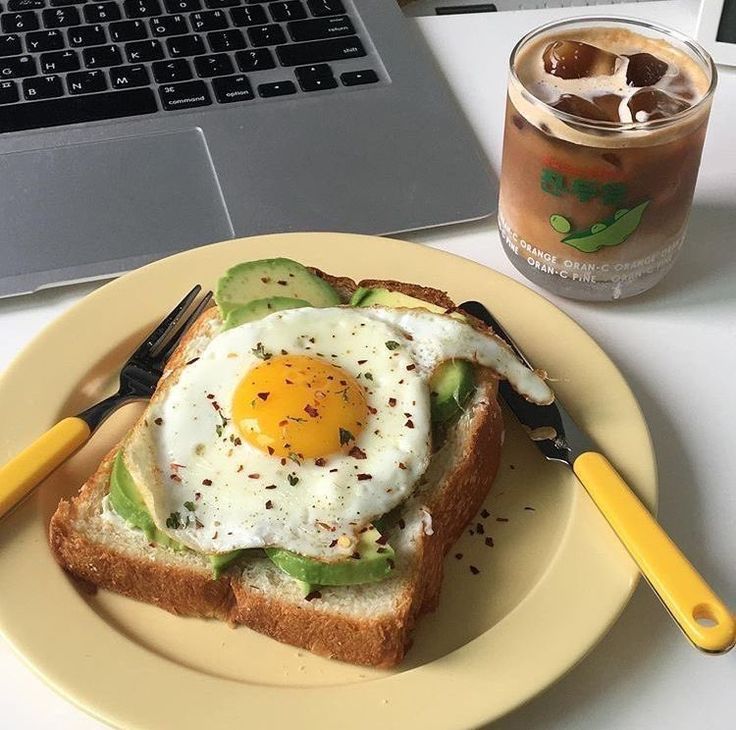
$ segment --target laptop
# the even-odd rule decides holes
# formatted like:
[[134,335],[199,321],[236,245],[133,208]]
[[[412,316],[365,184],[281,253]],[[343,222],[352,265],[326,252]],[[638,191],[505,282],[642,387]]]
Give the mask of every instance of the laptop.
[[177,251],[217,241],[270,232],[322,230],[384,234],[479,218],[494,212],[497,191],[485,159],[418,33],[392,0],[291,0],[267,2],[236,0],[3,0],[0,18],[0,297],[29,292],[48,286],[115,275]]

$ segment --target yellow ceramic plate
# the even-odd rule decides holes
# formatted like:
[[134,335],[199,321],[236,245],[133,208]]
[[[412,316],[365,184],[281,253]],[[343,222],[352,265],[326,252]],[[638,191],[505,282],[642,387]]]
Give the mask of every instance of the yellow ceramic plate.
[[[46,542],[47,525],[61,495],[71,495],[135,418],[139,407],[130,405],[108,422],[89,444],[0,525],[0,628],[22,656],[61,694],[100,719],[125,728],[289,727],[310,729],[336,726],[336,720],[353,730],[388,727],[465,728],[493,720],[533,696],[571,667],[603,636],[622,610],[638,579],[635,567],[568,471],[544,461],[508,414],[503,461],[483,518],[481,514],[448,557],[440,608],[422,620],[404,664],[395,671],[378,671],[325,660],[242,628],[234,630],[219,622],[180,618],[104,591],[92,596],[76,585],[54,563]],[[15,360],[0,382],[0,423],[4,424],[1,463],[60,418],[76,412],[112,391],[116,370],[145,332],[196,282],[212,287],[226,267],[247,259],[286,256],[350,277],[404,279],[446,289],[456,301],[480,299],[503,321],[535,363],[545,367],[575,418],[594,436],[632,486],[652,506],[656,500],[655,468],[649,435],[636,400],[613,363],[577,325],[534,292],[480,265],[437,251],[387,239],[320,233],[258,237],[199,248],[161,261],[123,277],[93,293],[52,324]]]

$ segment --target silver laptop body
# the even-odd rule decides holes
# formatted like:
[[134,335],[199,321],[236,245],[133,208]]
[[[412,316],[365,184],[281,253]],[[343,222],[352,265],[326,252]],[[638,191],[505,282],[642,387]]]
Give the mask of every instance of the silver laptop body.
[[[165,75],[180,48],[178,36],[156,35],[166,24],[158,17],[140,17],[149,41],[157,41],[164,56],[159,62],[141,61],[125,43],[117,43],[123,63],[112,68],[95,46],[74,48],[85,81],[100,82],[90,71],[100,71],[107,86],[103,96],[70,92],[82,79],[46,66],[33,54],[38,76],[54,76],[65,97],[45,99],[27,95],[41,83],[35,76],[13,76],[20,62],[14,57],[10,75],[17,92],[5,83],[8,57],[0,57],[0,93],[18,93],[19,102],[0,106],[0,297],[55,284],[114,275],[176,251],[235,237],[279,231],[323,230],[372,233],[392,233],[481,217],[494,211],[497,193],[488,166],[420,36],[391,0],[340,0],[345,13],[328,18],[331,0],[302,0],[298,3],[254,3],[247,0],[203,0],[202,11],[221,6],[223,16],[206,16],[241,32],[246,48],[219,54],[219,63],[233,69],[229,75],[210,77],[197,58],[185,56],[194,86],[150,82],[143,90],[126,88],[127,70],[134,64]],[[271,30],[252,32],[253,26],[236,26],[259,6],[265,14],[297,10],[296,23],[315,19],[323,40],[310,41],[316,26],[270,22]],[[157,111],[115,119],[99,119],[109,108],[117,115],[128,99],[157,107]],[[162,0],[116,0],[123,23],[148,3]],[[57,6],[35,11],[40,32],[58,20]],[[275,67],[241,71],[259,60],[262,46],[269,49]],[[279,24],[287,43],[256,46]],[[97,30],[109,41],[118,32],[113,23],[99,23]],[[25,51],[38,36],[22,30],[15,34]],[[187,29],[194,30],[203,14],[183,13]],[[73,123],[36,128],[39,118]],[[202,83],[211,104],[197,107]],[[59,35],[69,44],[74,30],[63,26]],[[321,87],[320,74],[331,74],[333,81]],[[285,85],[294,92],[279,96]]]

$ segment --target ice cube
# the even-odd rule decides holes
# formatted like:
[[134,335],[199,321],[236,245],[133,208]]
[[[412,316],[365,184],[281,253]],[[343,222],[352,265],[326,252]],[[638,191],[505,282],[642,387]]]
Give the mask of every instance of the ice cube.
[[595,97],[594,100],[588,100],[573,94],[562,94],[551,106],[561,111],[589,120],[614,122],[619,121],[618,109],[621,99],[614,94],[606,94]]
[[606,51],[597,47],[579,41],[561,40],[547,45],[543,53],[544,66],[547,73],[563,79],[574,79],[614,74],[619,57],[615,54]]
[[643,122],[664,119],[672,116],[687,109],[690,105],[685,101],[656,88],[645,88],[636,91],[628,101],[628,105],[634,122]]
[[651,54],[642,52],[628,56],[629,59],[626,71],[626,81],[629,86],[643,88],[641,87],[653,86],[663,78],[668,69],[668,64],[652,55]]

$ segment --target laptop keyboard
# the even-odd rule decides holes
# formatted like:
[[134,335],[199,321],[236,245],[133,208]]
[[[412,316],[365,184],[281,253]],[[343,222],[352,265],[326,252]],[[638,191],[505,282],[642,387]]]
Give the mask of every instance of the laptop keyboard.
[[255,2],[251,0],[107,0],[99,3],[80,0],[0,0],[0,133],[181,110],[317,92],[380,82],[377,59],[368,50],[356,19],[342,0],[287,0],[280,2]]

